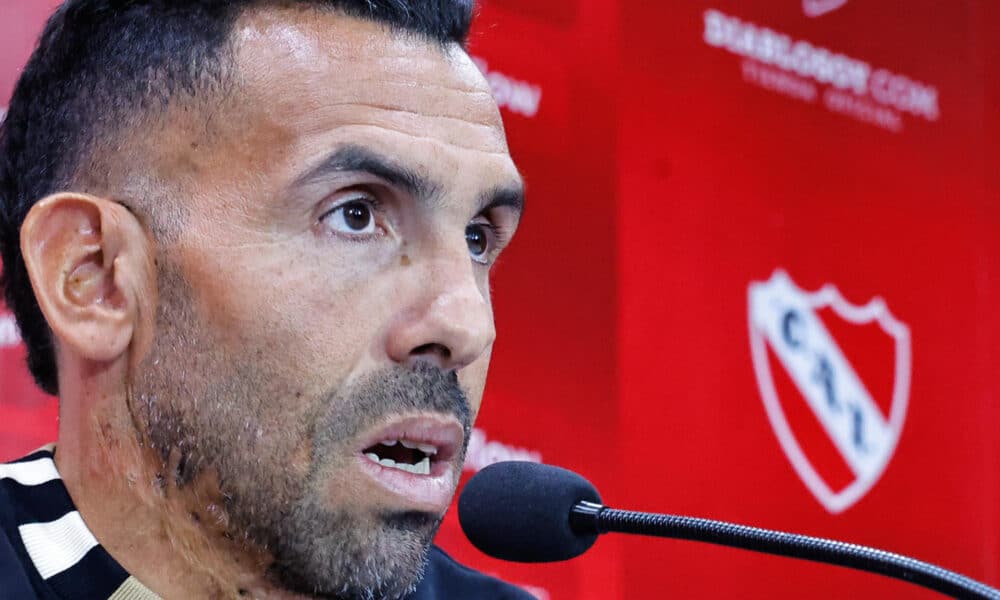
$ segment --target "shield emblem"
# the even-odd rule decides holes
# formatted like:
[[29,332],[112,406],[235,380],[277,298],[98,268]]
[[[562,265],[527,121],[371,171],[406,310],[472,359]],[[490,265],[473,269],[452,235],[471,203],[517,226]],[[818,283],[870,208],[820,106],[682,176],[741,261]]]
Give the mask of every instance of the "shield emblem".
[[883,299],[876,297],[863,306],[851,305],[831,283],[815,292],[802,291],[783,270],[777,270],[767,282],[751,282],[748,294],[748,313],[751,355],[758,385],[767,415],[782,448],[802,482],[831,514],[841,513],[862,498],[880,478],[895,451],[906,415],[911,376],[911,345],[909,328],[892,315]]

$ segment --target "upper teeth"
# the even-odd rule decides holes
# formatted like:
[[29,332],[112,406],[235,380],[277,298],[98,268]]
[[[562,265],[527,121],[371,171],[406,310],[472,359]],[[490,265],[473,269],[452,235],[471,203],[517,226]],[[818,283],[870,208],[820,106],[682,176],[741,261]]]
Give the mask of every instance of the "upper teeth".
[[405,439],[400,440],[388,440],[380,442],[384,446],[390,447],[394,446],[398,443],[408,449],[417,449],[429,456],[433,456],[437,454],[438,450],[436,446],[429,444],[415,442]]

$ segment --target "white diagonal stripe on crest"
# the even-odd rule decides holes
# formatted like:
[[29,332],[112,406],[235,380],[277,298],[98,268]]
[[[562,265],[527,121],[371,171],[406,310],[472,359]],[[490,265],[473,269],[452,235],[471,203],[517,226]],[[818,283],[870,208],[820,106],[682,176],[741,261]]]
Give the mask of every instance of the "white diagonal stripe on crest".
[[[870,478],[885,464],[883,459],[893,437],[892,430],[870,393],[802,293],[795,288],[786,276],[773,278],[768,283],[754,286],[751,291],[751,316],[753,324],[764,336],[809,406],[852,471],[860,477]],[[822,384],[815,374],[817,353],[821,353],[837,376],[837,395],[844,401],[850,400],[850,406],[831,407]],[[797,349],[783,339],[782,318],[794,310],[798,334],[805,343]],[[864,444],[860,445],[855,440],[856,419],[863,423],[865,428]]]

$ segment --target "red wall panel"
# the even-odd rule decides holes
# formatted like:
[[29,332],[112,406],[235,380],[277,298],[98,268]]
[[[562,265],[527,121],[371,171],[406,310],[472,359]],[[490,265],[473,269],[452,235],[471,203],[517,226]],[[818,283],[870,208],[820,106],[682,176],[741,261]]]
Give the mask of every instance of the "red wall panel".
[[[903,19],[895,5],[854,2],[816,19],[807,18],[797,2],[755,3],[718,1],[654,7],[642,2],[623,2],[624,27],[639,56],[656,57],[656,67],[627,61],[624,89],[643,90],[623,104],[619,147],[621,438],[626,455],[665,457],[661,464],[627,463],[625,482],[657,477],[663,486],[637,486],[625,492],[626,503],[798,531],[891,548],[997,583],[996,535],[997,497],[983,492],[997,485],[996,425],[998,417],[990,366],[997,359],[993,241],[995,186],[985,182],[984,76],[973,32],[984,26],[969,3],[910,2]],[[791,465],[766,414],[748,345],[748,286],[766,280],[780,267],[805,291],[835,284],[850,303],[861,305],[878,296],[911,331],[912,359],[908,408],[896,449],[880,478],[858,501],[835,515],[810,493]],[[935,86],[940,98],[940,116],[933,121],[896,110],[902,127],[892,131],[831,111],[823,102],[829,86],[781,67],[761,67],[817,92],[810,102],[747,78],[743,55],[706,43],[706,10],[801,40]],[[685,544],[635,542],[625,546],[626,597],[645,597],[663,570],[671,574],[670,588],[684,597],[774,597],[776,584],[787,597],[922,597],[904,585],[839,570]],[[843,462],[815,415],[796,394],[787,368],[771,358],[794,431],[815,463]],[[866,362],[892,362],[892,353],[873,342],[853,343],[850,326],[827,327],[859,374]],[[876,365],[862,378],[871,390],[880,386]]]
[[[470,471],[513,452],[576,469],[593,479],[611,505],[733,520],[874,545],[917,556],[1000,586],[1000,412],[994,373],[1000,354],[1000,245],[994,232],[1000,223],[999,8],[984,0],[877,3],[854,0],[687,0],[671,3],[484,0],[471,45],[502,106],[512,149],[528,183],[529,205],[519,237],[497,268],[494,285],[499,336]],[[833,568],[685,542],[606,538],[580,560],[552,565],[514,565],[484,558],[464,541],[452,510],[438,541],[464,561],[529,587],[541,598],[934,598],[907,584]],[[31,390],[16,345],[0,349],[0,454],[7,459],[53,438],[56,403]],[[831,285],[844,297],[839,306],[815,305],[804,366],[796,370],[779,334],[767,337],[751,318],[751,286],[769,281],[780,269],[800,291],[768,297],[774,310],[819,298],[811,293]],[[6,96],[51,3],[19,1],[4,5],[0,41],[0,91]],[[834,509],[815,496],[790,459],[764,404],[771,381],[775,399],[802,454],[834,493],[856,482],[870,460],[878,467],[864,492]],[[901,379],[896,340],[859,310],[876,297],[906,329],[911,361]],[[827,380],[815,374],[819,357],[837,350],[843,360]],[[906,410],[896,429],[876,426],[888,422],[904,378]],[[861,79],[836,80],[844,65],[868,69]],[[765,369],[751,356],[753,339],[763,344]],[[844,396],[824,405],[826,384]]]

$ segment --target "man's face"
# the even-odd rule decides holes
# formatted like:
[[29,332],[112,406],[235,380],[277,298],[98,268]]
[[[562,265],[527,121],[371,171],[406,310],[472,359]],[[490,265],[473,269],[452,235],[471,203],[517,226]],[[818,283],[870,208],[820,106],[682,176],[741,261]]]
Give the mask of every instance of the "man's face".
[[228,536],[241,536],[273,558],[271,573],[281,584],[301,592],[342,597],[398,597],[417,581],[428,546],[457,484],[469,431],[480,405],[494,334],[488,275],[497,254],[515,232],[520,212],[521,182],[507,149],[499,113],[481,76],[463,51],[391,32],[381,26],[321,11],[264,10],[245,15],[234,33],[238,83],[215,114],[182,115],[155,138],[155,176],[187,191],[167,206],[179,226],[160,240],[157,327],[152,349],[131,379],[131,400],[138,422],[169,464],[164,485],[200,492],[209,481],[218,494],[204,493],[206,514],[191,517],[213,519]]

